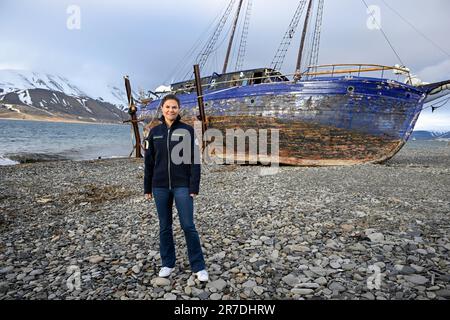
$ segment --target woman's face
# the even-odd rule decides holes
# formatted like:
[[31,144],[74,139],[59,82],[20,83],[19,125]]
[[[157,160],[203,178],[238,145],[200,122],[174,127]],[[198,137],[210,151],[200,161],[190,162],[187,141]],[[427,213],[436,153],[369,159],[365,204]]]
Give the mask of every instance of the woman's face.
[[180,112],[180,108],[176,100],[168,99],[170,100],[165,101],[164,105],[162,106],[162,110],[164,118],[167,120],[171,121],[175,121]]

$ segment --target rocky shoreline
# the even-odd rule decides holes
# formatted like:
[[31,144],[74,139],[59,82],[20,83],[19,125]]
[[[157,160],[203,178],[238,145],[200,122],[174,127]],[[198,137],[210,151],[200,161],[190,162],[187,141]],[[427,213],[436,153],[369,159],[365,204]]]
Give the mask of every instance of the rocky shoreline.
[[64,116],[63,115],[59,116],[41,116],[24,113],[10,112],[5,113],[0,112],[0,120],[26,121],[49,122],[68,123],[89,124],[100,125],[104,124],[109,125],[113,124],[117,125],[121,125],[124,123],[121,121],[102,121],[89,119],[83,120],[74,117]]
[[184,237],[177,218],[174,224],[177,258],[176,270],[169,279],[159,279],[158,226],[154,203],[144,201],[142,195],[143,161],[133,159],[49,162],[0,167],[0,299],[194,299],[207,300],[253,299],[367,299],[372,300],[415,299],[450,299],[449,225],[450,203],[450,147],[426,150],[406,148],[386,164],[351,167],[313,168],[282,167],[277,175],[265,175],[259,166],[203,166],[201,192],[196,201],[196,223],[202,242],[211,282],[205,285],[195,280],[189,268]]

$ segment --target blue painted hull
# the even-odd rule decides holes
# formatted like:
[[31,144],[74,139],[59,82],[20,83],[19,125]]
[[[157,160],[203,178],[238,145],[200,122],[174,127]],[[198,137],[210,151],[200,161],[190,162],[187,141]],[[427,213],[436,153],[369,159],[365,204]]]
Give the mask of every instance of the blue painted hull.
[[[208,128],[216,128],[225,132],[226,129],[280,129],[280,158],[282,163],[297,165],[340,165],[371,162],[383,162],[397,153],[408,139],[421,112],[426,94],[419,89],[394,81],[359,77],[357,78],[321,78],[295,83],[280,82],[230,88],[216,91],[208,90],[204,91],[205,109],[208,120]],[[182,104],[183,118],[191,123],[199,113],[197,105],[197,97],[195,93],[178,95]],[[139,112],[141,117],[152,117],[159,106],[160,101],[154,101]]]

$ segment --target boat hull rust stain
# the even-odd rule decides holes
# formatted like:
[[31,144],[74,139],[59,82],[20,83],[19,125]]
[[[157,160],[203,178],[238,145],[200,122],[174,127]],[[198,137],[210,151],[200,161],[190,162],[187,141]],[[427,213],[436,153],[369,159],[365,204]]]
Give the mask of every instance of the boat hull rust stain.
[[[209,122],[209,128],[217,129],[226,134],[229,129],[233,127],[233,124],[238,124],[243,127],[257,130],[260,128],[275,128],[279,130],[279,155],[280,163],[292,165],[336,165],[355,164],[369,162],[383,161],[385,157],[391,155],[397,148],[401,141],[397,140],[385,139],[367,134],[363,134],[332,127],[312,124],[297,121],[280,123],[277,119],[265,119],[258,117],[213,117]],[[270,156],[271,148],[270,131],[267,135],[268,153]],[[250,151],[248,141],[246,141],[245,151],[247,155],[252,155]],[[242,155],[239,157],[237,148],[235,146],[234,151],[237,158],[243,159]],[[226,137],[223,147],[226,151]]]
[[[208,129],[217,129],[223,134],[222,150],[226,153],[227,147],[233,147],[233,156],[215,153],[215,156],[231,162],[242,162],[249,163],[275,161],[286,165],[309,166],[336,166],[383,162],[394,156],[403,144],[401,140],[386,139],[367,134],[362,134],[336,128],[297,122],[288,122],[280,123],[279,119],[255,117],[219,117],[209,116],[208,121]],[[246,135],[245,146],[245,154],[239,154],[237,148],[237,140],[234,129],[254,129],[256,133],[260,129],[269,128],[267,136],[268,153],[259,155],[250,152],[250,138]],[[279,158],[271,157],[271,129],[279,129]],[[191,117],[183,119],[187,123],[194,126],[195,118]],[[231,146],[226,145],[227,140],[236,142]]]

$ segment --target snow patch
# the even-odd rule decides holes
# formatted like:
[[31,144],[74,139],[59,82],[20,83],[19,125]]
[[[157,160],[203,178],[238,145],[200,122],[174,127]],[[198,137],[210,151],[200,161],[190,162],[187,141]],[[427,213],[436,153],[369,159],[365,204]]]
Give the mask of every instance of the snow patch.
[[84,105],[85,109],[90,113],[93,114],[92,110],[85,105],[85,107]]
[[22,103],[24,103],[26,105],[32,105],[32,101],[30,96],[28,90],[23,90],[18,92],[18,97]]
[[76,98],[76,99],[89,113],[94,114],[90,108],[88,107],[86,103],[89,100],[82,98]]
[[170,86],[161,85],[155,89],[155,92],[160,93],[170,92],[172,90]]
[[18,112],[16,113],[21,113],[21,111],[19,109],[15,108],[10,105],[3,105],[5,108],[11,111]]
[[20,163],[18,162],[5,157],[2,155],[0,155],[0,166],[9,165],[15,165]]

